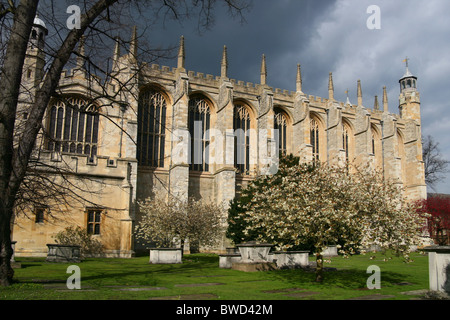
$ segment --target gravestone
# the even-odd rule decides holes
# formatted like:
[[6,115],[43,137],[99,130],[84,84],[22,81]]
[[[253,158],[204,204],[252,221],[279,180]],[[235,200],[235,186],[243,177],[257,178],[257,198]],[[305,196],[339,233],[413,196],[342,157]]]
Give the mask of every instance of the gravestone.
[[265,243],[248,242],[237,245],[242,259],[241,263],[255,263],[268,262],[268,256],[271,249],[273,245]]
[[233,264],[241,261],[241,255],[239,254],[222,254],[224,255],[219,255],[219,267],[225,269],[231,269]]
[[329,257],[338,256],[338,253],[337,246],[329,246],[325,248],[325,249],[322,253],[323,256],[325,257]]
[[236,246],[239,250],[241,258],[240,261],[232,263],[232,269],[247,272],[267,271],[276,269],[276,263],[269,261],[269,253],[273,245],[265,243],[258,243],[253,241],[251,242],[244,243]]
[[16,241],[12,241],[11,244],[13,252],[13,253],[11,257],[10,262],[12,268],[17,269],[21,268],[21,263],[16,261],[15,260],[15,246],[17,242]]
[[53,244],[47,244],[48,250],[46,261],[48,262],[71,263],[77,263],[81,262],[80,246],[69,245]]
[[150,259],[149,263],[152,264],[182,264],[182,259],[183,253],[181,248],[153,248],[155,249],[150,249]]
[[428,252],[429,266],[429,279],[430,291],[437,291],[446,293],[450,295],[450,246],[431,246],[423,249],[423,251]]
[[291,252],[274,252],[274,259],[278,268],[281,269],[292,269],[304,267],[309,267],[309,251],[293,251]]

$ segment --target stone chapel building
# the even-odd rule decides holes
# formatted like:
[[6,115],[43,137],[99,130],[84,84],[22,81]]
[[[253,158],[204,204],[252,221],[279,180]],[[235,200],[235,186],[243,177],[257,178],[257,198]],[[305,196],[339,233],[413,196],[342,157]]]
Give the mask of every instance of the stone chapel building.
[[[118,43],[114,51],[110,81],[100,87],[98,79],[86,72],[82,58],[78,58],[75,68],[62,74],[58,91],[61,95],[50,103],[43,125],[43,133],[36,142],[36,155],[40,162],[70,171],[66,178],[82,192],[83,200],[64,205],[49,203],[45,206],[32,206],[26,214],[17,212],[11,240],[16,241],[16,256],[46,256],[48,244],[54,243],[55,234],[71,224],[85,228],[104,244],[110,257],[131,257],[136,250],[133,229],[139,219],[136,202],[160,194],[185,199],[192,197],[218,203],[228,202],[236,196],[240,187],[259,174],[269,174],[278,150],[283,153],[298,156],[304,161],[345,162],[367,163],[382,170],[387,178],[392,178],[405,188],[405,195],[411,200],[427,198],[422,156],[420,96],[416,77],[407,70],[400,80],[399,114],[390,113],[385,86],[381,103],[375,97],[375,107],[364,107],[361,82],[357,83],[358,101],[356,105],[335,101],[333,79],[329,73],[329,97],[325,98],[310,96],[302,91],[301,67],[297,68],[296,92],[269,87],[265,56],[262,60],[260,83],[256,84],[233,80],[228,77],[227,51],[224,47],[219,77],[187,71],[185,64],[184,38],[180,43],[177,68],[137,63],[137,32],[134,30],[129,50],[126,54],[121,54]],[[47,30],[44,22],[37,18],[32,32],[23,75],[24,92],[21,96],[18,119],[27,119],[27,107],[33,99],[33,92],[44,71],[45,56],[43,51]]]

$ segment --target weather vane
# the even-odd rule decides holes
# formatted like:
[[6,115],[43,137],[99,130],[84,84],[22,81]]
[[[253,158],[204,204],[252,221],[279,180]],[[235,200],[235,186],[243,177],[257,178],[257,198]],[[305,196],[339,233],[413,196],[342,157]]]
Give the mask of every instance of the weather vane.
[[403,60],[404,64],[405,62],[406,64],[407,69],[409,66],[408,67],[409,59],[407,56],[406,59]]

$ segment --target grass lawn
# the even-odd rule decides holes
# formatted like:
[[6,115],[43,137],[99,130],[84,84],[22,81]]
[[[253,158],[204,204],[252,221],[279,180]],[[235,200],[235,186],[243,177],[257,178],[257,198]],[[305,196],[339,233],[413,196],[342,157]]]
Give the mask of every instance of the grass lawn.
[[[327,266],[338,270],[326,271],[324,282],[320,284],[314,282],[314,273],[303,270],[282,270],[266,272],[248,273],[232,270],[220,269],[218,255],[185,255],[181,265],[149,265],[147,256],[130,259],[87,259],[78,264],[81,270],[81,290],[67,290],[66,281],[71,274],[66,273],[69,264],[46,263],[45,259],[29,258],[15,258],[23,267],[15,270],[15,284],[10,287],[0,289],[0,300],[141,300],[160,299],[167,300],[174,299],[185,300],[243,300],[247,301],[260,300],[343,300],[378,295],[380,299],[403,300],[415,299],[421,295],[403,294],[411,291],[428,289],[428,259],[427,255],[413,254],[414,263],[404,263],[401,258],[391,257],[379,254],[371,260],[369,255],[357,256],[347,259],[335,256]],[[367,268],[373,264],[381,268],[381,290],[367,290],[366,285],[368,277]]]

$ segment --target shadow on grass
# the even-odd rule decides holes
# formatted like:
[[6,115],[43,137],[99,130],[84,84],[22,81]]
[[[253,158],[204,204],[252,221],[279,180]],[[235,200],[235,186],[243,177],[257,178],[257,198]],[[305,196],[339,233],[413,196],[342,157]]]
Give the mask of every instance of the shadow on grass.
[[[326,271],[323,273],[323,282],[316,282],[316,278],[315,271],[306,271],[302,269],[295,270],[282,270],[270,272],[270,278],[289,283],[295,286],[302,285],[310,288],[314,287],[329,288],[335,287],[340,288],[356,290],[366,289],[367,285],[367,281],[371,274],[368,274],[364,271],[357,269],[336,270]],[[400,283],[404,281],[404,275],[392,272],[383,272],[381,279],[384,286],[391,286]]]
[[[108,285],[121,284],[144,285],[151,286],[156,285],[157,281],[154,277],[160,275],[174,275],[174,279],[178,276],[186,276],[192,274],[199,274],[204,270],[213,269],[218,266],[218,257],[213,255],[186,255],[183,259],[183,264],[169,265],[155,265],[149,264],[145,258],[121,259],[86,259],[82,262],[74,265],[80,266],[82,282],[87,282],[93,285]],[[44,261],[36,261],[24,260],[22,263],[22,269],[35,268],[35,272],[28,272],[28,270],[15,279],[15,283],[22,284],[56,284],[65,283],[70,274],[65,273],[67,267],[75,264],[67,263],[51,263]]]
[[[146,258],[120,259],[87,259],[80,264],[82,281],[96,287],[117,285],[160,286],[162,281],[166,284],[175,284],[194,276],[213,274],[230,275],[234,273],[229,270],[219,269],[219,260],[217,255],[184,255],[183,264],[175,265],[151,265]],[[280,270],[265,272],[262,276],[256,275],[248,275],[249,279],[256,280],[263,278],[269,281],[280,281],[292,287],[300,286],[305,288],[316,289],[340,288],[354,290],[364,290],[367,286],[367,279],[372,275],[366,273],[365,269],[358,268],[344,269],[324,271],[324,280],[320,283],[315,282],[315,273],[313,269],[308,271],[302,269],[290,270]],[[34,261],[22,261],[25,270],[18,278],[18,283],[32,283],[57,284],[65,282],[70,275],[66,273],[66,269],[70,264],[58,264]],[[405,281],[405,275],[389,271],[384,271],[381,276],[383,286],[392,286]],[[246,275],[242,274],[236,275],[245,279]]]

